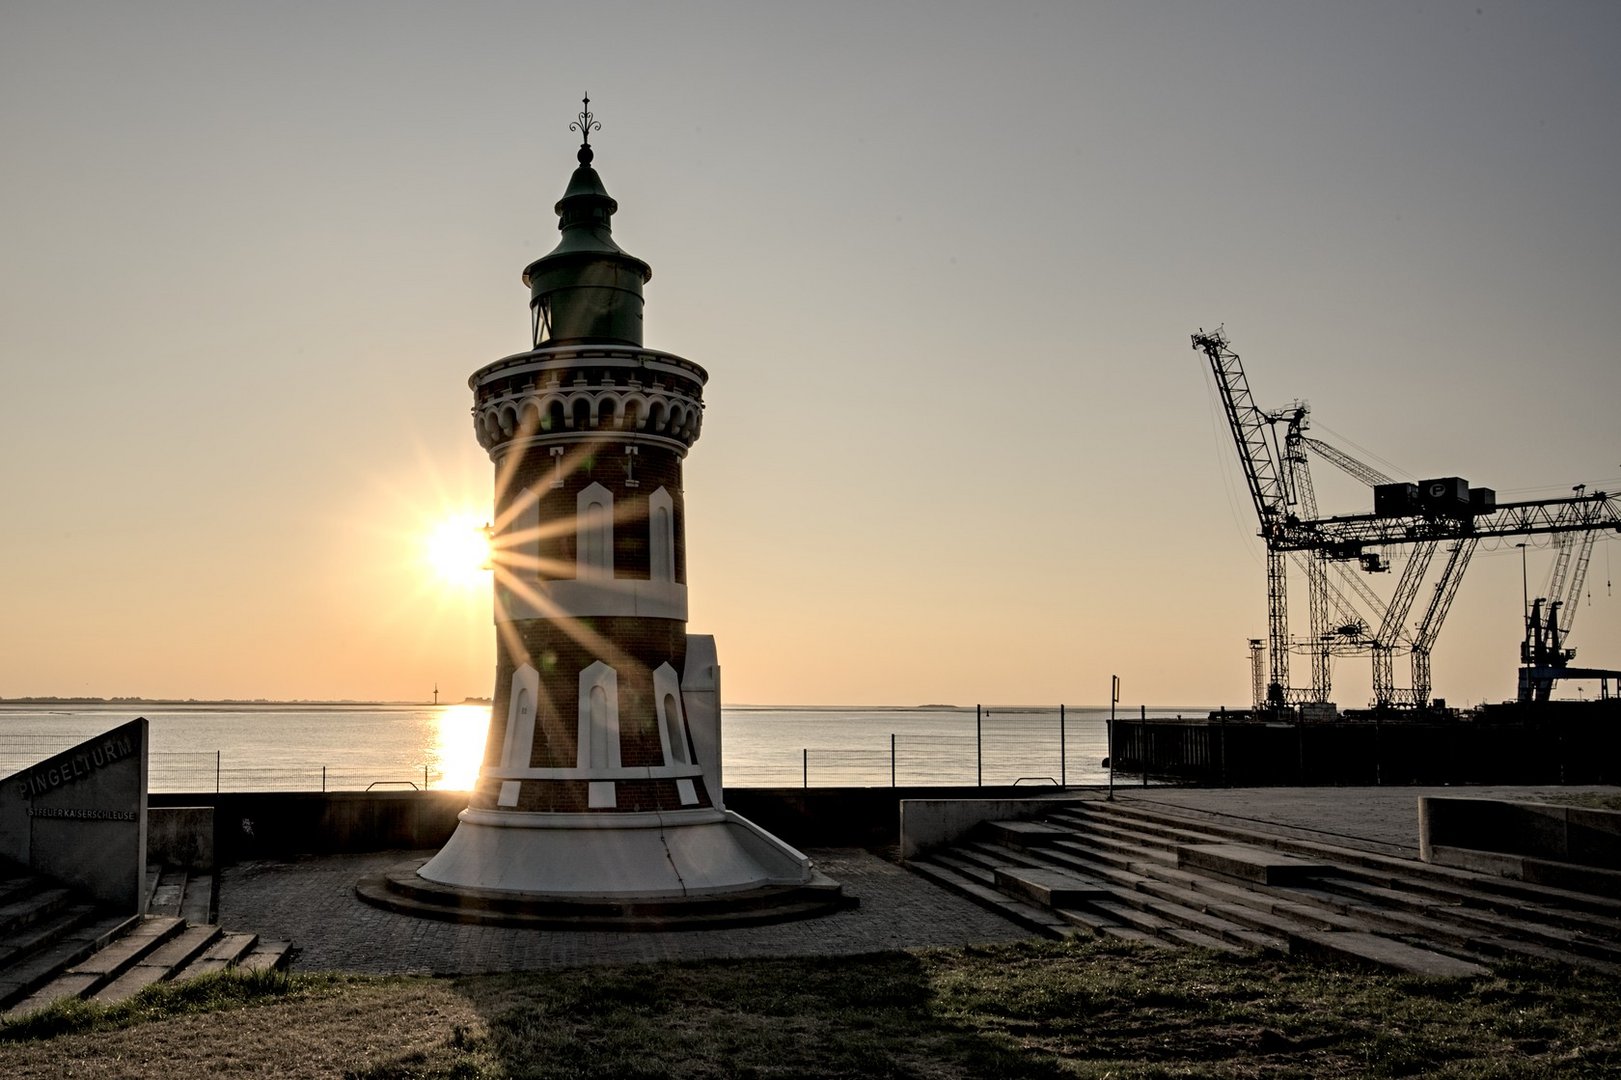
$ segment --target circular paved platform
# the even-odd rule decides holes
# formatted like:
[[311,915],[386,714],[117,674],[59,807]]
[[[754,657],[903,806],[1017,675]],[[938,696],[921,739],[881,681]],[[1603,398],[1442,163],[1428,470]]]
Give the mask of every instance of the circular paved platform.
[[665,960],[804,955],[845,955],[886,949],[960,945],[1031,938],[1032,933],[869,852],[852,848],[807,851],[821,869],[859,900],[859,907],[810,920],[724,929],[657,932],[598,930],[550,930],[461,924],[414,917],[366,905],[353,892],[357,881],[427,853],[399,851],[243,863],[222,869],[219,875],[219,921],[230,926],[254,930],[263,938],[290,939],[298,950],[294,970],[331,970],[362,973],[481,973]]

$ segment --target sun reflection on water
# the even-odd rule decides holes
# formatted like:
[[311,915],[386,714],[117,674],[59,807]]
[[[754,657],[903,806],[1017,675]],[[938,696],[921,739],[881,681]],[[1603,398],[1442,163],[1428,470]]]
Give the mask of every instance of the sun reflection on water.
[[490,706],[466,703],[441,707],[437,720],[437,730],[434,747],[439,775],[434,786],[450,790],[470,790],[475,783],[482,759],[490,717]]

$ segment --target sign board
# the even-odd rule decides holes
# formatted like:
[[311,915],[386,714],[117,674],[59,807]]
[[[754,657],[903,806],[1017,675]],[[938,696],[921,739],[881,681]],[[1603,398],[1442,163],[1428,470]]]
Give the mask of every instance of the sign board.
[[143,911],[146,896],[145,865],[148,764],[148,720],[138,718],[0,780],[0,854],[26,866],[33,871],[83,889],[100,902],[135,912]]

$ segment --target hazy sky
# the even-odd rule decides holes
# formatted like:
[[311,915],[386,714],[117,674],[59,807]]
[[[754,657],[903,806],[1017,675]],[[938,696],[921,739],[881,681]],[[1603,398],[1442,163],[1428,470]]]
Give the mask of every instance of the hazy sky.
[[[0,694],[404,698],[489,694],[494,670],[489,590],[446,587],[423,567],[421,539],[448,512],[488,513],[492,468],[472,436],[468,374],[528,344],[523,265],[549,249],[578,138],[567,130],[587,89],[603,129],[593,139],[623,247],[650,263],[646,341],[709,369],[705,431],[686,462],[692,632],[716,634],[731,703],[1099,703],[1118,672],[1126,702],[1242,705],[1248,698],[1247,638],[1265,636],[1263,551],[1193,330],[1225,323],[1262,405],[1309,399],[1318,434],[1407,479],[1456,474],[1515,499],[1621,486],[1621,207],[1621,6],[1611,3],[515,3],[0,2],[0,202],[6,207],[0,297]],[[1437,692],[1457,702],[1511,697],[1520,627],[1520,556],[1512,541],[1484,543],[1434,655]],[[1621,543],[1598,546],[1573,640],[1584,662],[1621,667]],[[1366,510],[1367,491],[1319,466],[1324,512]],[[1341,661],[1336,699],[1353,706],[1368,698],[1366,663]],[[1542,546],[1530,553],[1533,592],[1552,561]]]

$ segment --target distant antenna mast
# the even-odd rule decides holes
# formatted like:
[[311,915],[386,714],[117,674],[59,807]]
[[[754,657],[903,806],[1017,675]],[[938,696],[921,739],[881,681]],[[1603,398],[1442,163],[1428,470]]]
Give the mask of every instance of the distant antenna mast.
[[433,704],[437,706],[439,697],[439,689],[436,681],[433,691]]

